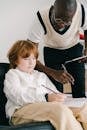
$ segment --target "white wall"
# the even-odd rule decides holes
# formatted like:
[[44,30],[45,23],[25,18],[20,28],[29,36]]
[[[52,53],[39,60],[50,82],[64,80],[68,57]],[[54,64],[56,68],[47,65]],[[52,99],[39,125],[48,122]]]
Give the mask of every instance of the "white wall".
[[0,0],[0,62],[8,62],[7,57],[8,56],[6,56],[9,49],[13,43],[17,40],[23,39],[27,39],[28,34],[29,30],[29,26],[30,26],[36,11],[40,8],[45,7],[45,6],[53,4],[54,0]]

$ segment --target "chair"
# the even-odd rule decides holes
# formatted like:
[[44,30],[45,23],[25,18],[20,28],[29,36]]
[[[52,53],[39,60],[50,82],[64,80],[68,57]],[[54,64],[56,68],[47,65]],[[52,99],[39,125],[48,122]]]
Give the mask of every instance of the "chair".
[[7,100],[3,91],[3,85],[4,87],[3,81],[4,83],[5,74],[9,69],[9,63],[0,63],[0,130],[13,130],[11,129],[16,130],[56,130],[54,128],[49,121],[41,122],[36,122],[20,125],[14,126],[10,126],[8,122],[8,119],[6,118],[5,109],[5,105]]

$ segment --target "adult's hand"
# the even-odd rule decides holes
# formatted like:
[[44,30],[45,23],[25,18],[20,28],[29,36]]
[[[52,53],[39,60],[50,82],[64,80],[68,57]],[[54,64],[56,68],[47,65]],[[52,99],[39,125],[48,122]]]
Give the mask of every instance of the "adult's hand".
[[50,70],[49,75],[49,76],[56,80],[57,81],[63,84],[67,83],[71,83],[74,84],[74,78],[71,76],[73,75],[71,75],[67,72],[63,70],[58,70],[50,69],[49,72]]
[[84,55],[87,55],[87,48],[85,48],[84,51]]
[[[78,61],[80,64],[82,62],[87,63],[87,57],[85,57],[79,60]],[[87,48],[85,48],[84,51],[84,56],[87,56]]]
[[55,70],[46,66],[45,66],[39,61],[38,62],[37,60],[36,69],[45,73],[50,77],[59,82],[63,84],[67,83],[71,82],[70,83],[74,84],[74,78],[71,76],[73,75],[71,75],[67,72],[63,70]]

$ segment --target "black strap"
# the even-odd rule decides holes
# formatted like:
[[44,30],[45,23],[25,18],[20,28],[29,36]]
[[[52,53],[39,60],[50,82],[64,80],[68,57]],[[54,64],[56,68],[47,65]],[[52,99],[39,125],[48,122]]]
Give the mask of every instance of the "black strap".
[[82,15],[82,21],[81,28],[84,24],[85,20],[85,11],[83,5],[81,3]]
[[48,101],[48,93],[45,94],[46,101]]
[[44,31],[44,34],[48,33],[47,32],[46,27],[41,16],[40,12],[38,10],[37,15],[40,22],[43,27]]

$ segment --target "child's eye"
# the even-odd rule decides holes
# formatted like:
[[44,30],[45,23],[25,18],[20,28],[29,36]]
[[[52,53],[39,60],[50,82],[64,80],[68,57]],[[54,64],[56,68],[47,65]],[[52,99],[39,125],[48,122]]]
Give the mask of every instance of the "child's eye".
[[29,58],[22,58],[25,60],[29,60]]
[[[25,60],[30,60],[31,58],[22,58]],[[32,58],[32,60],[36,60],[35,56],[34,58]]]

